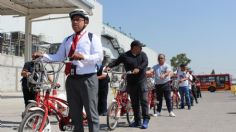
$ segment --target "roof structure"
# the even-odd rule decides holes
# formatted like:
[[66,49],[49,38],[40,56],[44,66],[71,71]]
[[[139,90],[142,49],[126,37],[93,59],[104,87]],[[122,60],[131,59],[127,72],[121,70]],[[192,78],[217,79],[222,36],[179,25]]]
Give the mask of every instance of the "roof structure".
[[96,1],[97,0],[0,0],[0,15],[10,15],[25,16],[25,46],[26,44],[25,51],[25,61],[26,61],[30,60],[32,52],[31,36],[32,20],[36,18],[50,14],[66,14],[77,8],[80,8],[85,10],[88,14],[93,15],[92,10]]
[[92,10],[90,9],[94,8],[94,0],[1,0],[0,3],[0,15],[20,15],[25,16],[29,14],[33,15],[33,14],[37,15],[35,14],[60,14],[67,13],[76,8],[81,8],[88,12],[91,16],[92,14]]

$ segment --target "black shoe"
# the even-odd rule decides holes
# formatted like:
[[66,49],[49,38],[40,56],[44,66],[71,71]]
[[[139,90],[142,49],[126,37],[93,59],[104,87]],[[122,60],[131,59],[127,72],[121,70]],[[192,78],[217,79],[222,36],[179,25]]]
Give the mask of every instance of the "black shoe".
[[191,110],[191,106],[188,106],[188,110]]
[[133,127],[140,127],[141,125],[141,121],[136,121],[132,123],[128,126]]

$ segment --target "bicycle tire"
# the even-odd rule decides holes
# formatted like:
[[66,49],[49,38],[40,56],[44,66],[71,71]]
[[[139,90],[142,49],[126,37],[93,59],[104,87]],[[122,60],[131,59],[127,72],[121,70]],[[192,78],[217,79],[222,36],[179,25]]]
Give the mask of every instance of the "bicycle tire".
[[180,101],[179,97],[176,97],[176,108],[179,109]]
[[25,108],[24,112],[22,114],[22,120],[27,113],[28,113],[30,108],[35,107],[38,105],[34,102],[32,102],[28,104]]
[[[43,119],[44,113],[44,112],[38,110],[36,111],[28,112],[25,116],[20,124],[18,131],[19,132],[35,131],[39,131],[38,130],[40,127]],[[45,124],[45,127],[44,128],[48,129],[49,132],[51,128],[48,117]],[[36,126],[34,127],[36,128],[31,128],[33,127],[32,125]],[[36,123],[37,124],[32,124],[32,123]],[[31,122],[34,121],[36,122]]]
[[133,124],[134,120],[134,114],[130,101],[127,105],[126,110],[126,115],[128,124],[131,125],[132,122]]
[[119,110],[117,102],[112,102],[108,108],[107,117],[107,125],[109,129],[110,130],[114,130],[116,127],[118,123],[118,119],[119,119],[117,116],[118,108]]

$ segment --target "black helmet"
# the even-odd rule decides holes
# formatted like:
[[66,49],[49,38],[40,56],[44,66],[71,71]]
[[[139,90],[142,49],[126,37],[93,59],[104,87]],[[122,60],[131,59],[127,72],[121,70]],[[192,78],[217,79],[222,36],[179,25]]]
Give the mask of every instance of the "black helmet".
[[85,20],[89,21],[89,15],[82,9],[75,9],[75,10],[69,13],[69,15],[71,19],[75,16],[80,16],[84,18]]

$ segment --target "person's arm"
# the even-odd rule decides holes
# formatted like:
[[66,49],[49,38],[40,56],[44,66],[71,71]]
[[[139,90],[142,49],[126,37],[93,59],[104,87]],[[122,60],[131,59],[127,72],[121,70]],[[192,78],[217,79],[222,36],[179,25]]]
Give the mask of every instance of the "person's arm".
[[140,70],[141,70],[145,69],[148,65],[148,59],[145,53],[143,52],[142,51],[141,55],[143,62],[142,60],[141,65],[140,63],[138,67],[137,65],[136,69],[135,67],[132,72],[134,73],[132,74],[138,74]]
[[97,76],[99,80],[105,79],[107,77],[107,73],[103,72],[105,71],[105,67],[101,68],[103,69],[99,69],[103,71],[97,71],[102,73],[101,74]]
[[[66,50],[66,46],[65,45],[67,41],[70,41],[66,39],[66,40],[63,41],[60,46],[58,50],[55,54],[43,54],[44,60],[55,61],[64,61],[67,56]],[[70,37],[69,39],[71,39]]]
[[123,54],[121,55],[115,60],[108,64],[106,67],[112,68],[118,65],[123,62]]
[[146,76],[149,77],[154,77],[154,70],[152,69],[146,71]]
[[171,76],[172,71],[170,66],[166,64],[166,72],[161,75],[160,78],[163,79],[169,76]]
[[30,73],[28,70],[29,64],[29,62],[26,62],[24,65],[24,66],[21,72],[21,76],[23,77],[27,77]]
[[102,40],[95,35],[94,34],[91,42],[91,48],[89,54],[80,53],[79,51],[75,51],[75,53],[71,56],[76,60],[80,60],[84,63],[92,64],[96,65],[97,63],[101,63],[103,59],[103,49],[101,41]]
[[141,55],[143,61],[142,62],[137,68],[141,70],[145,69],[148,65],[148,59],[146,53],[142,52]]
[[33,53],[33,54],[32,56],[36,58],[41,57],[43,57],[43,60],[48,61],[64,61],[67,56],[65,44],[70,41],[70,43],[72,38],[73,37],[69,38],[64,39],[64,40],[61,44],[58,50],[55,54],[44,54],[41,52],[37,52]]

